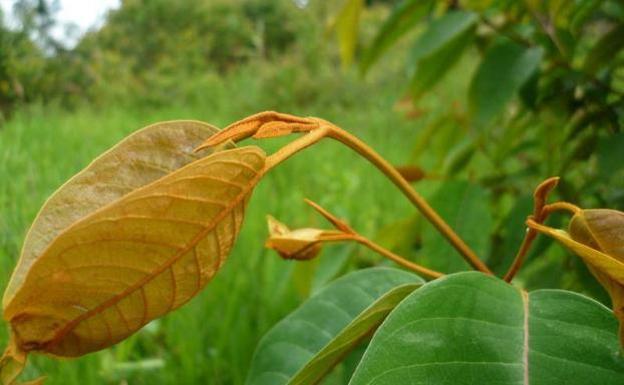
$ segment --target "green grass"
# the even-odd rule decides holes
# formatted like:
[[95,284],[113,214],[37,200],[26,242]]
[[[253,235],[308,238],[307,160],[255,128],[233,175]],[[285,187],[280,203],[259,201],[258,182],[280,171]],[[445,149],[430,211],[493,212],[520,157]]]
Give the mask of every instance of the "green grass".
[[[319,262],[295,263],[280,260],[275,254],[262,248],[266,233],[265,215],[269,213],[292,226],[326,225],[301,199],[308,196],[348,220],[363,234],[372,235],[385,224],[414,212],[404,198],[372,167],[345,147],[328,141],[301,153],[270,173],[257,188],[250,202],[243,229],[225,266],[199,296],[177,311],[148,325],[129,339],[111,348],[72,361],[33,356],[27,370],[27,377],[48,376],[47,384],[153,384],[240,384],[244,381],[254,348],[264,332],[308,295],[311,280],[316,285],[357,263],[368,252],[359,248],[354,252],[339,246],[326,249]],[[398,84],[386,81],[354,86],[338,74],[328,75],[321,85],[309,83],[318,88],[283,91],[300,79],[284,73],[273,88],[266,79],[258,80],[253,70],[222,80],[212,78],[198,85],[206,91],[182,102],[174,100],[166,107],[147,108],[121,103],[114,107],[85,107],[69,113],[52,107],[33,107],[19,111],[0,131],[0,285],[4,287],[16,262],[25,232],[48,195],[97,155],[134,130],[157,121],[175,119],[198,119],[221,126],[255,112],[268,109],[323,117],[341,125],[369,143],[392,162],[401,163],[408,161],[420,124],[403,119],[393,109]],[[271,152],[289,139],[280,139],[258,143]],[[344,267],[345,253],[351,254]],[[0,341],[6,344],[6,331]]]

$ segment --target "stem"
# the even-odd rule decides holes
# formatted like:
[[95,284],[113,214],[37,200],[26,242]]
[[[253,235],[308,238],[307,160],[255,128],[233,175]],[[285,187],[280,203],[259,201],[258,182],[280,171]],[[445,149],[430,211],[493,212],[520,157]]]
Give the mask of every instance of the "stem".
[[395,254],[370,240],[358,234],[353,237],[353,240],[365,246],[375,252],[408,269],[430,278],[435,279],[442,277],[445,274],[421,266]]
[[[322,119],[316,118],[297,118],[305,123],[299,123],[297,131],[301,132],[308,131],[306,135],[288,144],[267,158],[263,174],[301,150],[316,143],[325,137],[330,137],[346,145],[365,158],[375,166],[399,188],[404,194],[451,244],[469,264],[478,270],[487,274],[493,274],[490,270],[469,247],[419,194],[410,185],[393,166],[366,144],[346,131]],[[257,134],[261,131],[264,124],[268,124],[266,117],[270,118],[276,116],[283,120],[289,120],[291,116],[268,111],[261,113],[229,126],[200,145],[196,150],[215,145],[227,139],[238,141]],[[265,137],[273,137],[289,133],[288,127],[284,127],[285,129],[278,132],[270,132]]]
[[361,140],[344,130],[327,122],[319,129],[330,128],[328,136],[346,145],[368,160],[396,185],[401,191],[451,244],[464,258],[466,261],[476,269],[487,274],[493,274],[490,270],[458,235],[454,231],[437,213],[411,186],[392,165]]
[[582,211],[582,209],[572,203],[560,201],[544,206],[543,211],[544,215],[548,215],[553,212],[562,210],[567,211],[574,215]]
[[321,127],[310,132],[279,149],[279,150],[267,157],[263,174],[269,171],[277,165],[289,158],[298,152],[316,143],[328,135],[329,128]]
[[[550,213],[551,212],[545,210],[547,196],[556,186],[559,180],[559,177],[552,177],[539,184],[534,193],[534,213],[528,217],[541,224],[544,222]],[[503,279],[507,282],[511,282],[523,264],[525,260],[528,251],[537,235],[537,231],[531,228],[528,228],[522,243],[509,269]]]
[[367,247],[377,253],[408,269],[433,279],[442,277],[444,274],[424,267],[408,260],[375,243],[369,239],[359,234],[344,221],[340,219],[316,203],[306,198],[305,202],[317,211],[337,229],[343,234],[324,236],[322,240],[325,242],[331,242],[347,240],[355,241]]

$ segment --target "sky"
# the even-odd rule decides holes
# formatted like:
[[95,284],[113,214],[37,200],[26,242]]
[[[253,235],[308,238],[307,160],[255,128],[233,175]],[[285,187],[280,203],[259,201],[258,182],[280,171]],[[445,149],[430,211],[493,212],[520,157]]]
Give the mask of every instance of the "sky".
[[[74,39],[69,39],[65,37],[65,28],[62,26],[69,23],[76,25],[80,36],[90,28],[96,28],[101,25],[105,14],[108,10],[119,6],[121,0],[59,0],[60,8],[59,12],[56,14],[59,25],[53,32],[54,36],[64,41],[71,47],[75,43]],[[11,25],[10,13],[15,0],[0,0],[0,5],[4,13],[9,19],[9,25]]]

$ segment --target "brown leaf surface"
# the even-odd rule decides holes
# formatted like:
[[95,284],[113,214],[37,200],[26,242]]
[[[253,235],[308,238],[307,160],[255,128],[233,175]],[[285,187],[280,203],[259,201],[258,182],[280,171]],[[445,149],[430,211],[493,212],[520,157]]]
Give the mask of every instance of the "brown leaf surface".
[[148,322],[180,306],[193,297],[217,271],[230,251],[241,225],[246,201],[262,174],[265,158],[263,151],[254,146],[221,151],[206,157],[192,152],[195,147],[216,131],[213,127],[197,122],[171,122],[151,126],[132,135],[103,155],[59,189],[46,203],[27,236],[22,256],[4,298],[4,316],[10,323],[18,348],[24,351],[41,351],[60,356],[77,356],[109,346],[129,336]]
[[570,223],[568,232],[554,229],[529,221],[529,226],[541,232],[554,238],[583,259],[590,270],[611,296],[614,313],[620,322],[620,339],[624,346],[624,213],[619,211],[606,209],[589,209],[580,211],[574,215]]
[[31,265],[53,239],[69,225],[90,213],[120,198],[126,194],[155,180],[187,164],[204,156],[212,151],[197,154],[192,151],[197,144],[216,133],[218,129],[205,123],[194,121],[174,121],[154,124],[137,131],[94,160],[91,164],[70,179],[48,198],[30,228],[24,242],[21,255],[4,295],[3,306],[8,304],[23,280]]

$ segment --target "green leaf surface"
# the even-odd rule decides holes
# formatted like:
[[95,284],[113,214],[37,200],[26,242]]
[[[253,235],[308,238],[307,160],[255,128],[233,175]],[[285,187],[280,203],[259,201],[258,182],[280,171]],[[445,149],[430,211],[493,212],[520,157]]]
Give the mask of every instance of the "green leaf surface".
[[360,65],[362,72],[366,73],[372,64],[378,60],[381,55],[418,22],[427,15],[431,7],[432,1],[428,0],[403,0],[394,10],[378,31],[370,47],[364,53]]
[[364,0],[346,0],[336,19],[335,25],[340,51],[341,63],[346,67],[352,63],[353,58],[357,44],[358,31],[360,15],[362,11]]
[[427,385],[551,385],[555,384],[578,385],[596,384],[611,385],[624,383],[624,360],[620,354],[617,333],[617,322],[609,310],[595,301],[575,293],[556,290],[541,290],[528,294],[496,278],[471,271],[448,276],[427,284],[406,298],[388,317],[375,334],[349,385]]
[[408,69],[412,76],[411,87],[412,93],[417,96],[434,86],[458,60],[473,38],[478,15],[471,12],[463,11],[452,11],[433,21],[416,41],[410,53],[408,60]]
[[481,129],[503,112],[507,105],[531,76],[538,68],[543,54],[542,48],[538,47],[527,48],[509,41],[497,44],[488,49],[471,82],[469,90],[469,106],[474,124]]
[[[489,247],[490,232],[493,226],[493,220],[490,207],[490,197],[488,192],[480,186],[466,181],[452,181],[443,183],[435,194],[431,198],[430,202],[433,207],[474,251],[479,256],[484,258],[488,255]],[[422,257],[418,262],[430,268],[447,273],[471,269],[470,267],[444,237],[442,237],[436,229],[429,225],[424,225],[422,236],[422,247],[419,253]]]
[[365,337],[382,322],[386,315],[404,298],[424,282],[421,278],[411,273],[396,269],[384,268],[372,268],[354,272],[338,279],[307,301],[300,307],[273,327],[263,338],[256,349],[247,381],[247,385],[315,384],[337,363]]

